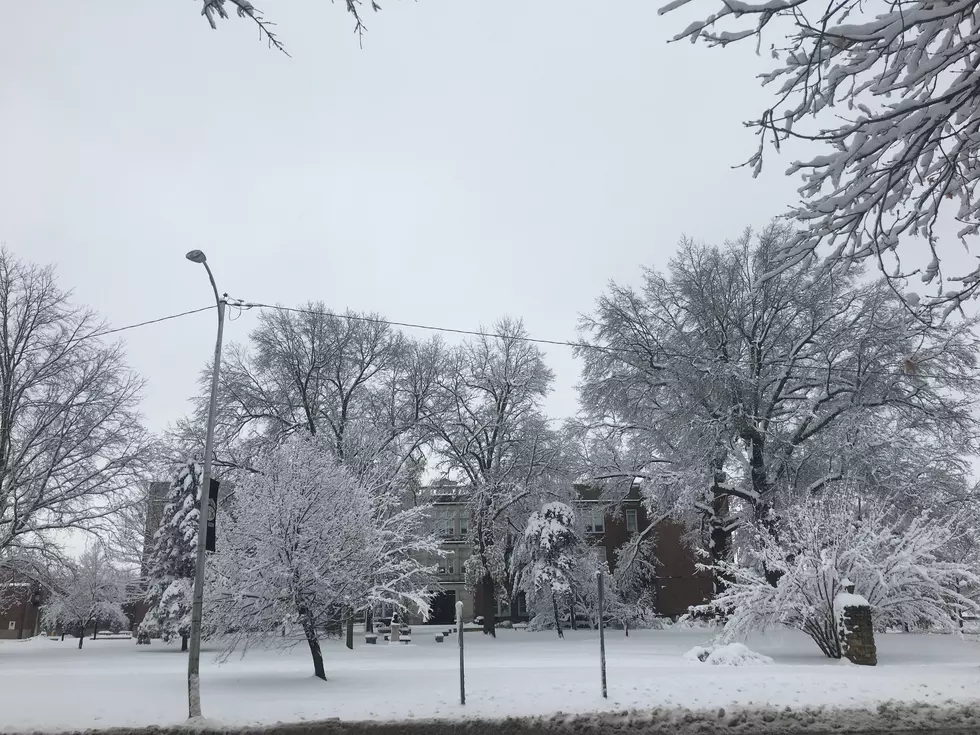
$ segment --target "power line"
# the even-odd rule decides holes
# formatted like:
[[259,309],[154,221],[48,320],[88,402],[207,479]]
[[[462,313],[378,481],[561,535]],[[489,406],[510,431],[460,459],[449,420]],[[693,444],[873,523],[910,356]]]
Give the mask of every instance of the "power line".
[[350,321],[358,321],[383,325],[446,333],[507,339],[529,343],[534,343],[575,348],[579,347],[603,351],[616,352],[620,350],[590,344],[513,335],[436,326],[394,321],[366,316],[319,311],[290,307],[251,302],[242,303],[243,308],[255,307],[314,315],[330,315]]
[[[650,353],[626,348],[607,347],[584,342],[573,342],[473,330],[469,330],[396,321],[360,315],[313,310],[254,302],[244,302],[237,305],[244,309],[259,308],[321,316],[328,315],[350,321],[355,321],[395,327],[409,328],[435,332],[513,340],[528,343],[586,349],[613,355],[632,354],[647,358],[653,357]],[[895,376],[895,372],[883,370],[862,369],[846,366],[830,366],[834,370],[840,372],[851,372],[861,375],[880,375]],[[948,378],[975,382],[980,381],[980,377],[966,376],[940,376],[912,372],[902,373],[909,377],[928,379]],[[797,365],[802,368],[819,369],[827,366],[808,366],[801,364],[800,360],[768,360],[767,365],[778,366]],[[800,359],[814,359],[809,357]]]
[[[435,332],[501,339],[509,339],[526,343],[590,350],[612,355],[629,354],[650,358],[650,353],[639,350],[603,346],[584,342],[575,342],[506,334],[390,320],[354,314],[337,313],[228,299],[228,305],[242,309],[257,308],[321,316],[329,314],[334,317],[352,321]],[[28,352],[71,345],[85,340],[111,335],[215,309],[215,304],[119,327],[91,333],[60,342],[29,348]],[[895,372],[878,370],[862,370],[846,366],[832,366],[835,371],[894,376]],[[980,377],[966,376],[939,376],[912,372],[908,377],[930,378],[951,377],[955,380],[978,382]],[[791,364],[788,360],[772,360],[768,363],[775,366]],[[812,369],[824,366],[808,366]],[[796,360],[792,364],[799,364]]]
[[51,349],[75,344],[86,340],[105,336],[130,330],[203,312],[216,308],[216,305],[210,305],[205,307],[169,315],[124,326],[87,334],[60,342],[56,342],[45,345],[40,345],[24,351],[28,352]]

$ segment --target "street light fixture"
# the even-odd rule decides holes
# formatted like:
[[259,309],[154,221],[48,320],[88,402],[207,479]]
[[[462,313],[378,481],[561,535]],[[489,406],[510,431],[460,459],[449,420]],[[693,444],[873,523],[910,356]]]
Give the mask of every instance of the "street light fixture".
[[205,454],[202,481],[199,493],[199,518],[198,541],[193,594],[188,666],[188,705],[190,718],[201,718],[200,685],[200,652],[205,566],[206,556],[205,552],[208,516],[206,504],[210,489],[220,361],[224,321],[225,299],[220,296],[205,254],[200,250],[191,250],[184,256],[192,262],[204,265],[212,287],[217,305],[218,325],[213,364],[210,400],[207,420]]

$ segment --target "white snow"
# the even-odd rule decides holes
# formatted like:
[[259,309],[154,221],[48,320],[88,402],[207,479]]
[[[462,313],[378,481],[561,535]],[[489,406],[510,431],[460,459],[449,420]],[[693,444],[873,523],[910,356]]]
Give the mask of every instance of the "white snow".
[[836,595],[834,599],[834,609],[838,620],[842,614],[844,608],[849,607],[870,607],[870,604],[866,598],[857,594],[843,592]]
[[706,647],[696,646],[684,654],[683,658],[688,661],[703,662],[711,665],[724,666],[738,666],[767,664],[774,664],[773,659],[769,657],[751,650],[744,644],[737,642],[733,642],[723,645]]
[[[683,708],[745,719],[738,708],[769,708],[764,731],[786,720],[786,708],[808,722],[830,716],[840,708],[848,709],[847,722],[904,716],[919,713],[937,723],[958,705],[977,704],[980,687],[980,645],[954,636],[894,634],[877,636],[879,667],[844,666],[822,656],[811,641],[798,632],[779,632],[747,641],[750,648],[774,659],[773,665],[740,667],[691,665],[681,656],[695,645],[705,645],[718,630],[674,629],[654,631],[609,631],[606,639],[609,699],[601,699],[597,633],[593,631],[566,631],[566,640],[558,640],[553,631],[500,630],[496,641],[477,633],[466,633],[467,706],[458,703],[458,647],[434,642],[435,628],[413,626],[413,647],[366,645],[359,634],[354,651],[347,651],[338,640],[323,644],[328,681],[315,680],[308,651],[303,645],[288,651],[251,650],[220,665],[213,660],[218,647],[205,645],[201,676],[203,716],[229,726],[336,718],[341,720],[492,717],[656,710],[656,718],[687,717]],[[28,642],[0,641],[0,731],[53,730],[176,724],[186,720],[186,658],[175,645],[138,646],[132,641],[87,641],[80,652],[71,638],[64,642],[36,639]],[[917,703],[908,710],[894,703]],[[813,708],[831,707],[829,714]]]

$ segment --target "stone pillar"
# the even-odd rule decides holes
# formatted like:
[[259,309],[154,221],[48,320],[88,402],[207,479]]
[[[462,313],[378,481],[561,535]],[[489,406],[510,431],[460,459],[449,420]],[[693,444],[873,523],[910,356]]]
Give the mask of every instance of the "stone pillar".
[[855,586],[845,580],[846,593],[839,595],[835,601],[835,611],[837,615],[843,655],[854,664],[874,666],[877,664],[876,646],[874,638],[872,611],[870,605],[865,599],[854,593]]

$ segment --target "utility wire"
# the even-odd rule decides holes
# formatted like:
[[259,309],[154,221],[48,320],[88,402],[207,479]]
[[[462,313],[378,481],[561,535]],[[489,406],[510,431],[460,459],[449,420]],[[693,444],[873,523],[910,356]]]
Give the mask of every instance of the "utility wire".
[[[504,339],[511,339],[527,343],[585,349],[614,355],[631,354],[647,358],[651,357],[650,353],[626,348],[608,347],[582,342],[574,342],[462,329],[390,320],[354,314],[328,312],[225,298],[229,307],[244,310],[256,308],[321,316],[328,314],[344,320],[435,332]],[[91,333],[60,342],[29,348],[28,352],[67,346],[89,339],[101,337],[176,319],[214,309],[215,304],[120,327]],[[980,377],[970,376],[940,376],[911,372],[905,375],[926,379],[943,377],[961,381],[980,382]],[[894,376],[896,372],[877,370],[862,370],[846,366],[832,366],[835,371]],[[803,365],[797,360],[793,364],[812,369],[823,369],[825,365]],[[771,360],[769,365],[790,365],[790,361]]]
[[214,309],[216,304],[204,307],[124,326],[91,333],[72,338],[68,340],[37,346],[24,351],[28,352],[51,349],[75,344],[86,340],[105,336],[138,328],[195,314]]
[[[385,319],[354,314],[329,312],[253,302],[243,302],[238,305],[243,309],[258,308],[320,316],[329,315],[344,320],[446,333],[514,340],[527,343],[551,345],[584,349],[615,355],[633,354],[646,358],[653,357],[649,352],[625,348],[609,347],[583,342],[562,341],[526,336],[519,336],[476,330],[470,330],[394,321]],[[832,366],[833,370],[840,372],[852,372],[862,375],[880,375],[895,376],[896,372],[883,370],[861,369],[845,366]],[[805,365],[800,360],[814,358],[806,357],[795,360],[768,360],[767,365],[778,366],[794,365],[801,368],[822,369],[827,365]],[[980,381],[980,377],[951,375],[939,376],[907,371],[906,376],[926,379],[931,378],[943,378],[957,380]]]
[[394,321],[378,318],[359,315],[335,313],[251,302],[245,302],[241,307],[247,309],[253,307],[308,314],[313,315],[330,315],[350,321],[356,321],[407,328],[446,333],[507,339],[511,339],[522,342],[544,344],[567,347],[580,347],[602,351],[617,352],[622,350],[583,343],[509,335],[487,332]]

